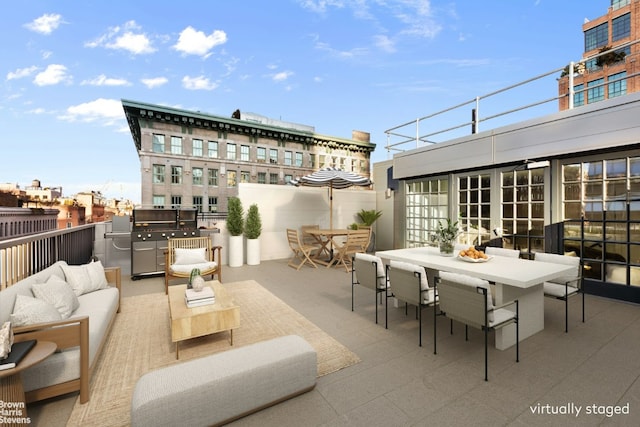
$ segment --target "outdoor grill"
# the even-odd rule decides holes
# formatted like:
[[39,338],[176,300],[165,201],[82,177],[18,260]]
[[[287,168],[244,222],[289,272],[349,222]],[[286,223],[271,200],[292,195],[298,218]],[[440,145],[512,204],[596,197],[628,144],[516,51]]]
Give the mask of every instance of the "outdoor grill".
[[167,248],[167,240],[173,237],[192,237],[199,236],[199,231],[197,227],[197,211],[193,209],[135,209],[133,213],[133,222],[131,232],[131,275],[133,280],[149,275],[163,274],[165,270],[164,266],[165,260],[164,253]]

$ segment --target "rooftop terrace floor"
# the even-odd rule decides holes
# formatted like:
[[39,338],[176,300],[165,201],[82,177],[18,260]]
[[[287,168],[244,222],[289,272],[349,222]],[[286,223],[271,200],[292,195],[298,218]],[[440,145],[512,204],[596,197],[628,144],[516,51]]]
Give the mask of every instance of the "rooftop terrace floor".
[[[449,320],[441,317],[437,319],[437,354],[433,354],[433,317],[430,310],[423,313],[423,347],[418,347],[418,324],[413,309],[406,317],[404,308],[389,308],[389,329],[384,329],[384,306],[378,308],[382,323],[375,325],[374,292],[359,286],[355,288],[356,311],[351,311],[351,276],[342,269],[311,268],[306,266],[297,271],[287,266],[287,260],[262,261],[259,266],[223,267],[224,283],[248,279],[254,279],[359,356],[362,362],[318,379],[317,387],[310,392],[236,421],[233,426],[419,426],[423,425],[476,426],[597,426],[601,425],[638,426],[640,419],[640,306],[586,295],[586,323],[581,323],[580,297],[572,298],[569,304],[569,333],[564,333],[564,302],[545,298],[545,330],[521,342],[519,363],[515,363],[515,349],[500,351],[493,348],[493,334],[489,339],[489,382],[484,381],[484,343],[481,331],[469,327],[469,341],[465,341],[463,325],[454,325],[454,335],[449,335]],[[64,426],[75,398],[68,398],[30,406],[30,414],[34,419],[34,425]],[[163,277],[123,281],[123,296],[164,291]],[[628,410],[628,414],[620,413],[608,417],[606,411]]]

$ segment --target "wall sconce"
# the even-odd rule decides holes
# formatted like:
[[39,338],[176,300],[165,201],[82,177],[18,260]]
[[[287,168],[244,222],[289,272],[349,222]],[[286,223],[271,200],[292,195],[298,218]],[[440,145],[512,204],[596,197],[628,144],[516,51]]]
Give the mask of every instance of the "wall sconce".
[[527,162],[526,164],[526,168],[528,169],[532,169],[548,167],[550,166],[550,162],[547,160],[543,160],[545,161]]
[[387,199],[391,198],[393,194],[393,190],[391,188],[387,188],[385,191],[385,198]]

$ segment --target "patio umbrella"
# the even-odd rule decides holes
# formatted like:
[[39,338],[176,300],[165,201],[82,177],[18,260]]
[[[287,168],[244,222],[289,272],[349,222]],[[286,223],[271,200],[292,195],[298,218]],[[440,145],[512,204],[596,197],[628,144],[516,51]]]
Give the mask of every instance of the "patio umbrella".
[[327,167],[312,173],[290,181],[292,185],[300,186],[329,187],[330,211],[330,228],[333,229],[333,188],[342,189],[354,186],[360,186],[364,187],[369,186],[373,183],[370,179],[354,173],[346,171],[333,167]]

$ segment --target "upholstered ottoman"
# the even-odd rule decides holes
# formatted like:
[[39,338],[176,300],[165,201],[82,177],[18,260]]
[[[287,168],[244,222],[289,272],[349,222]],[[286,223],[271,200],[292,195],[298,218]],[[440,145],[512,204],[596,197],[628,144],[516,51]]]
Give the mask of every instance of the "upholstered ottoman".
[[309,343],[299,336],[291,335],[273,339],[155,370],[144,375],[137,381],[132,397],[131,422],[132,427],[147,426],[206,426],[223,424],[280,402],[313,389],[316,383],[317,371],[317,354]]

